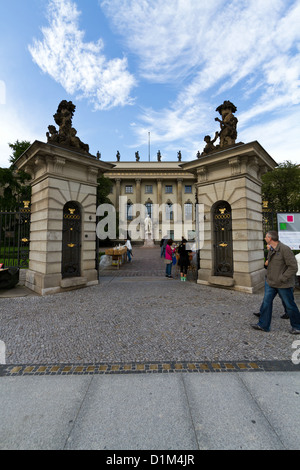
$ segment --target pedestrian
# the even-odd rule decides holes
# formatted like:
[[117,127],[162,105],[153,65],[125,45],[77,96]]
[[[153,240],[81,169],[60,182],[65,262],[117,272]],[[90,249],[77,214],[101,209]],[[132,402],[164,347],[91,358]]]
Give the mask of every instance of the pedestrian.
[[128,262],[131,262],[132,260],[132,247],[131,243],[129,239],[127,239],[125,245],[126,248],[127,246],[127,256]]
[[168,241],[167,236],[165,236],[161,239],[160,243],[161,251],[161,258],[165,256],[165,250],[167,242]]
[[300,313],[294,299],[293,289],[294,285],[294,278],[297,271],[297,263],[294,255],[291,249],[286,245],[280,242],[276,231],[268,231],[265,237],[265,242],[271,246],[268,255],[267,274],[265,282],[265,292],[263,302],[260,309],[259,323],[251,325],[254,329],[269,332],[272,318],[273,301],[276,295],[279,294],[286,308],[290,321],[291,327],[290,334],[300,334]]
[[297,260],[298,269],[296,274],[296,278],[298,282],[299,288],[300,286],[300,254],[299,252],[296,256],[295,254],[296,262]]
[[166,236],[162,238],[161,243],[161,248],[160,257],[163,258],[165,257],[167,242],[168,244],[168,237]]
[[172,248],[173,240],[168,238],[165,251],[165,255],[166,273],[166,277],[168,278],[172,278],[171,271],[172,273],[172,259],[173,255],[175,252],[175,248]]
[[[282,298],[280,294],[281,293],[278,293],[280,298],[281,298],[282,303],[284,310],[285,313],[283,315],[282,314],[280,318],[285,319],[289,319],[289,316],[288,316],[286,307]],[[267,269],[268,263],[268,259],[266,259],[264,265],[265,269]],[[260,317],[260,311],[258,312],[254,312],[253,314],[258,317]],[[269,251],[271,247],[269,246],[271,245],[267,245],[267,250]],[[262,301],[261,308],[263,303]]]
[[178,248],[178,252],[179,256],[178,264],[180,268],[181,277],[181,281],[186,281],[187,271],[190,264],[189,255],[190,251],[186,250],[186,246],[187,240],[183,238]]

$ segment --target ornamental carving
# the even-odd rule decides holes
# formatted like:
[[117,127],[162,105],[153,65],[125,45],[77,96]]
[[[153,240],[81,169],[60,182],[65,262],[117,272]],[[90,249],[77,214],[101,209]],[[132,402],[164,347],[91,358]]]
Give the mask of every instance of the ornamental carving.
[[46,134],[48,143],[58,144],[63,147],[69,148],[76,149],[77,152],[81,152],[89,155],[89,145],[84,143],[77,137],[77,133],[76,129],[72,127],[72,120],[76,107],[71,101],[62,100],[60,103],[54,116],[55,123],[60,127],[58,131],[54,125],[48,125],[48,131]]

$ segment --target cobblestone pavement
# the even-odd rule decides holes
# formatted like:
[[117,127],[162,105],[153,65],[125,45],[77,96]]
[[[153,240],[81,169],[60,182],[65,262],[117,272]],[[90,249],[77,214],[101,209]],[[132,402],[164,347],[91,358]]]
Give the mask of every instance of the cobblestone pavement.
[[[83,364],[107,363],[110,367],[115,364],[179,362],[186,364],[192,362],[196,364],[202,361],[292,361],[293,343],[297,338],[289,333],[290,322],[279,317],[284,312],[280,300],[275,298],[271,333],[266,333],[253,330],[249,325],[258,321],[252,312],[259,310],[263,294],[249,294],[199,285],[195,282],[193,273],[189,273],[189,281],[184,283],[177,278],[171,280],[164,277],[165,267],[158,248],[151,249],[135,248],[133,263],[122,265],[119,271],[116,267],[101,270],[99,285],[59,294],[45,296],[29,295],[22,297],[0,298],[0,339],[6,344],[6,364]],[[298,305],[300,300],[298,292],[296,298]]]

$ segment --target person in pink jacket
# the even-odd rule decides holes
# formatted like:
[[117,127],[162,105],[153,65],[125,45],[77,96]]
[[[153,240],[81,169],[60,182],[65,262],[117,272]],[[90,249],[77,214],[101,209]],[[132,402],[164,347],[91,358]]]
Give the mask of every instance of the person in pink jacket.
[[171,239],[169,239],[166,246],[165,253],[166,272],[166,277],[168,278],[172,278],[171,274],[172,266],[172,256],[175,251],[175,247],[174,249],[172,248],[173,240]]

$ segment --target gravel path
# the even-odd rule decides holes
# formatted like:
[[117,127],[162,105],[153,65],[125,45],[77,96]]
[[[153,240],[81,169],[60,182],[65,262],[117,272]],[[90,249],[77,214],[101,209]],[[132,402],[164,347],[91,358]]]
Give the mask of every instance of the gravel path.
[[[34,295],[24,297],[0,298],[0,339],[6,343],[6,364],[47,363],[71,363],[163,361],[193,361],[290,360],[293,352],[292,345],[297,338],[289,333],[290,322],[279,317],[284,312],[280,300],[275,298],[271,333],[254,331],[249,325],[258,319],[251,313],[258,310],[263,294],[248,294],[198,285],[194,281],[191,273],[188,282],[183,283],[178,279],[169,280],[164,277],[164,266],[157,248],[151,250],[135,249],[135,256],[132,265],[124,265],[119,271],[109,269],[101,271],[99,285],[69,292],[41,297]],[[295,298],[299,306],[299,290]]]

